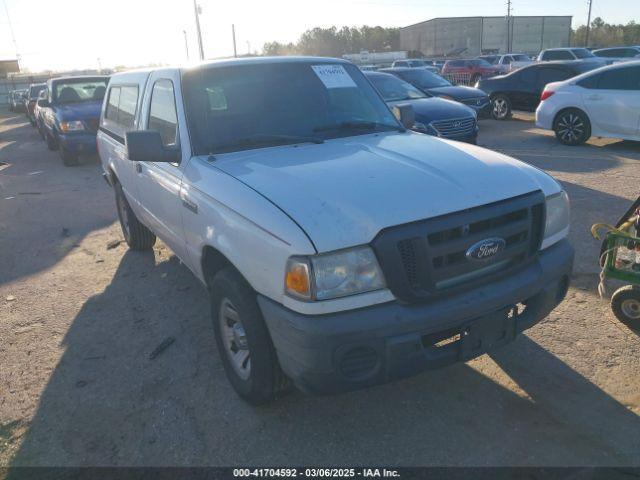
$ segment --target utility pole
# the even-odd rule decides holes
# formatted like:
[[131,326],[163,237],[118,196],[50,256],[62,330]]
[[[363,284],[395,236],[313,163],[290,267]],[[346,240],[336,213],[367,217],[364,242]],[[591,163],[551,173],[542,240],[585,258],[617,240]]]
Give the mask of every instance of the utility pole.
[[196,25],[197,35],[199,50],[200,60],[204,60],[204,53],[199,19],[200,9],[199,5],[197,4],[197,0],[194,0],[194,6]]
[[20,68],[20,56],[12,24],[8,8],[6,4],[6,0],[3,0],[3,3],[6,15],[12,41],[14,45],[15,50],[16,54],[16,59],[18,62],[18,68]]
[[236,41],[235,30],[235,26],[236,25],[232,24],[232,35],[233,45],[234,57],[237,57]]
[[588,0],[589,7],[588,10],[588,18],[586,28],[586,34],[585,47],[589,47],[590,26],[590,22],[592,9],[592,0]]
[[187,61],[189,61],[189,50],[188,45],[187,34],[186,30],[183,30],[184,39],[185,43],[185,47],[186,53]]
[[507,27],[506,34],[507,32],[506,43],[506,52],[504,53],[510,53],[511,51],[511,13],[512,11],[511,0],[507,0]]

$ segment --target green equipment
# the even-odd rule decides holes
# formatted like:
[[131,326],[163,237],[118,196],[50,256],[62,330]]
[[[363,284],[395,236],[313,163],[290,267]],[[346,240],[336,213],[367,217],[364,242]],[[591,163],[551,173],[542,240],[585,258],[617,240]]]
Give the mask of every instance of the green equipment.
[[615,279],[628,283],[614,292],[611,298],[611,307],[614,314],[621,322],[633,329],[640,330],[640,199],[639,197],[615,226],[599,223],[592,226],[591,232],[595,239],[600,239],[599,229],[607,229],[602,243],[600,259],[602,270],[600,277],[599,293],[604,296],[605,290],[606,279]]

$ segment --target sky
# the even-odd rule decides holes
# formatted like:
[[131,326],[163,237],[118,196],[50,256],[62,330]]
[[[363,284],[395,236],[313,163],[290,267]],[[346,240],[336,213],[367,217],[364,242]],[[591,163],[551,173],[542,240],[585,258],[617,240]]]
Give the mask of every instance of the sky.
[[[191,60],[197,58],[197,45],[195,29],[193,0],[0,0],[0,59],[13,58],[19,53],[22,67],[34,71],[145,65],[151,63],[175,64],[186,62],[185,31]],[[200,18],[206,59],[233,55],[231,25],[235,24],[238,53],[259,52],[266,41],[294,42],[306,30],[313,27],[377,25],[388,27],[400,27],[437,17],[462,16],[490,16],[506,14],[506,0],[202,0],[198,0],[202,13]],[[587,22],[588,0],[512,0],[513,15],[573,15],[573,28]],[[593,0],[592,18],[599,16],[609,23],[626,23],[633,20],[640,23],[640,0]],[[15,41],[12,37],[7,15],[11,19]]]

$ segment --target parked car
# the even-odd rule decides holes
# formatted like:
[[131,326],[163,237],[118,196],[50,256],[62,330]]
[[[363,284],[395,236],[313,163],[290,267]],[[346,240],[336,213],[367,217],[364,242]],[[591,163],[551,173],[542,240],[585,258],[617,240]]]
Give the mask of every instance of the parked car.
[[491,99],[493,119],[504,120],[511,116],[512,110],[535,111],[540,101],[540,96],[546,84],[570,78],[592,69],[596,68],[596,64],[590,62],[586,63],[575,61],[569,62],[547,62],[534,64],[517,70],[506,75],[480,80],[477,85],[479,89],[485,92]]
[[540,128],[553,130],[559,141],[567,145],[578,145],[588,140],[590,136],[619,138],[640,141],[640,60],[615,64],[594,70],[568,80],[547,85],[541,96],[541,102],[536,111],[536,125]]
[[96,149],[96,136],[102,103],[109,77],[105,76],[78,76],[74,77],[61,77],[49,80],[47,84],[48,97],[39,101],[39,105],[43,109],[41,113],[43,120],[42,125],[47,145],[50,150],[59,150],[62,161],[67,166],[77,165],[79,154],[95,153]]
[[449,81],[438,75],[433,73],[418,69],[397,68],[379,70],[382,72],[390,73],[411,84],[428,96],[457,101],[475,110],[478,118],[488,118],[491,114],[491,103],[489,97],[482,91],[475,88],[463,86],[454,86]]
[[31,84],[28,90],[26,100],[26,105],[25,112],[28,119],[32,126],[36,126],[35,117],[34,112],[37,100],[40,92],[46,88],[46,83],[41,83],[39,84]]
[[589,50],[585,48],[552,48],[543,50],[539,54],[537,59],[539,62],[554,61],[581,61],[589,63],[594,63],[597,67],[605,65],[612,62],[596,56]]
[[640,47],[632,46],[626,47],[616,47],[593,50],[593,54],[598,57],[614,62],[637,60],[640,58]]
[[501,73],[500,68],[493,65],[482,59],[459,59],[457,60],[450,60],[446,61],[442,69],[441,74],[444,76],[450,76],[454,78],[458,77],[463,80],[472,85],[482,78],[490,77]]
[[524,54],[519,54],[509,53],[511,54],[497,55],[485,55],[477,57],[484,60],[500,69],[501,73],[507,73],[511,71],[533,63],[533,60],[528,56]]
[[[34,115],[35,125],[39,133],[43,140],[46,138],[44,132],[44,121],[42,113],[43,113],[44,109],[41,105],[46,104],[46,100],[48,96],[48,91],[45,83],[45,89],[41,90],[36,101],[34,109]],[[45,100],[45,102],[40,102],[40,100]]]
[[11,97],[10,104],[10,109],[12,112],[21,113],[25,111],[25,105],[24,101],[26,92],[23,88],[18,90],[14,90]]
[[439,69],[432,64],[432,62],[421,59],[405,59],[401,60],[397,60],[392,63],[391,68],[400,68],[398,67],[407,68],[418,68],[425,69],[432,72],[437,73],[439,72]]
[[379,67],[375,65],[359,65],[360,70],[365,71],[377,71]]
[[387,104],[392,107],[402,104],[410,104],[415,113],[415,122],[412,129],[419,132],[453,140],[457,140],[475,144],[477,140],[478,130],[475,110],[454,101],[428,96],[410,84],[389,73],[368,72],[364,74],[371,82]]
[[104,176],[113,187],[124,237],[131,249],[150,250],[158,235],[208,288],[217,350],[231,384],[241,397],[254,404],[270,401],[291,382],[310,393],[329,393],[366,387],[468,359],[512,341],[518,333],[542,320],[564,297],[568,288],[574,253],[568,241],[569,211],[567,194],[549,174],[504,155],[460,142],[452,142],[408,130],[414,119],[410,106],[397,107],[399,122],[357,66],[339,59],[304,57],[265,57],[213,61],[186,68],[147,69],[112,75],[103,106],[98,141]]

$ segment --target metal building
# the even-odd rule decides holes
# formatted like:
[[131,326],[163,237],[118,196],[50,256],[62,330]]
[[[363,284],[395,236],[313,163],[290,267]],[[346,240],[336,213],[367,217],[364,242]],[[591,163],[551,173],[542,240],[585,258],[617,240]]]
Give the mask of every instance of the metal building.
[[506,15],[502,17],[462,17],[436,18],[402,28],[400,32],[400,42],[402,50],[419,51],[428,56],[458,55],[474,56],[486,53],[525,53],[534,54],[545,48],[566,47],[570,45],[571,26],[572,16],[512,16],[508,23]]

